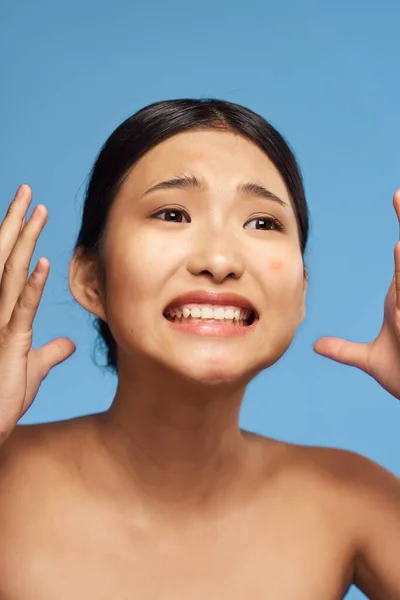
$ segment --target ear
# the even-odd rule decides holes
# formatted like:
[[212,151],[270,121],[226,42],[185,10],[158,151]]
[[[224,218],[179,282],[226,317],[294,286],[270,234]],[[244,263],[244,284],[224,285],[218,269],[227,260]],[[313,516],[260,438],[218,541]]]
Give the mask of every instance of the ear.
[[303,280],[303,292],[301,309],[300,322],[301,323],[304,319],[306,315],[306,297],[308,286],[308,271],[305,266],[303,270],[304,275]]
[[93,253],[84,252],[81,247],[75,251],[70,263],[69,270],[69,288],[76,301],[85,309],[94,315],[106,321],[106,317],[102,290],[98,264],[98,257]]

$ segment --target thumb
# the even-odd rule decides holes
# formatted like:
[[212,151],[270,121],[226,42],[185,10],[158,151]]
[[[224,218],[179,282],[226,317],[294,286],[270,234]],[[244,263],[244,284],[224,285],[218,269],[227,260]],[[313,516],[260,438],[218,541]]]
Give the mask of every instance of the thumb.
[[314,344],[313,348],[315,352],[340,363],[359,368],[364,371],[367,371],[368,361],[367,355],[368,344],[364,344],[347,341],[341,338],[329,337],[319,338]]
[[53,367],[64,361],[74,353],[76,349],[74,342],[67,338],[56,338],[46,344],[38,350],[38,357],[42,366],[46,376]]

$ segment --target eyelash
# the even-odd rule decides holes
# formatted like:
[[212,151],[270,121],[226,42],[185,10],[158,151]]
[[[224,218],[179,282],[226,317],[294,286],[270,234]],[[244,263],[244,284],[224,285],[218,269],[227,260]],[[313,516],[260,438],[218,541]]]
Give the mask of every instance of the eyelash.
[[[257,216],[259,217],[254,217],[249,221],[256,220],[261,220],[273,224],[275,228],[274,230],[280,232],[285,231],[283,226],[275,217]],[[161,215],[168,212],[173,213],[180,213],[184,215],[190,223],[190,217],[186,212],[181,209],[173,208],[168,208],[170,209],[165,209],[156,213],[151,216],[151,218],[157,218]],[[260,229],[264,232],[265,230]],[[271,231],[270,229],[266,231]],[[174,221],[169,221],[172,222]]]

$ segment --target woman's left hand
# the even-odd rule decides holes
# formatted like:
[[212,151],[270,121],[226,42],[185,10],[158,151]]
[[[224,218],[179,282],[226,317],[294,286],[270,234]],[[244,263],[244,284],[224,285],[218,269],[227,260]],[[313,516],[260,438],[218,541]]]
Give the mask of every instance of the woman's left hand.
[[[340,338],[326,337],[318,339],[313,346],[314,351],[338,362],[359,368],[375,379],[382,387],[400,401],[400,240],[394,247],[394,275],[384,302],[384,315],[382,327],[377,337],[369,343],[355,343]],[[400,224],[400,188],[394,193],[393,204]]]

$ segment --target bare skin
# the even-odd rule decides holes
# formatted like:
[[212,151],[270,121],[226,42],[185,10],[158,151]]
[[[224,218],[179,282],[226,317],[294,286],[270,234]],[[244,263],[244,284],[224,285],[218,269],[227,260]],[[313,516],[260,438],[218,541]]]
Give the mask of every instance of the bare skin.
[[[132,169],[113,204],[108,218],[104,249],[105,282],[99,279],[96,258],[75,253],[70,268],[70,290],[81,306],[108,323],[118,347],[118,387],[109,411],[60,423],[15,426],[33,401],[43,378],[74,351],[73,341],[61,337],[38,350],[32,349],[32,326],[49,271],[48,260],[26,280],[33,251],[48,214],[42,205],[25,224],[31,193],[27,185],[12,204],[0,230],[0,596],[1,600],[94,599],[221,599],[340,600],[353,581],[374,600],[397,600],[399,593],[400,488],[394,475],[344,450],[302,447],[244,432],[239,429],[239,413],[246,386],[257,374],[275,363],[287,350],[305,314],[307,279],[301,256],[296,219],[287,190],[278,171],[260,149],[236,134],[204,131],[177,135],[148,152]],[[164,317],[165,307],[178,295],[194,289],[243,294],[253,303],[260,319],[252,331],[241,338],[180,333]],[[196,176],[188,188],[148,191],[163,179],[190,173]],[[236,187],[243,180],[257,180],[283,202],[261,198]],[[250,227],[257,219],[278,218],[285,229]],[[161,218],[166,209],[191,216],[175,223]]]
[[194,505],[183,503],[164,504],[161,511],[147,506],[135,485],[120,476],[102,442],[98,417],[93,416],[60,423],[18,427],[4,446],[0,498],[0,597],[5,600],[44,600],[80,598],[89,600],[168,599],[185,598],[196,599],[212,598],[235,600],[277,598],[284,600],[340,600],[353,582],[355,551],[349,532],[356,521],[356,503],[349,499],[338,508],[338,494],[346,498],[344,483],[332,471],[335,451],[296,446],[242,432],[247,444],[248,456],[235,481],[225,483],[220,492]]

